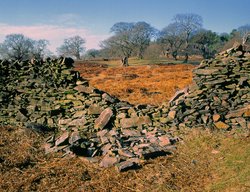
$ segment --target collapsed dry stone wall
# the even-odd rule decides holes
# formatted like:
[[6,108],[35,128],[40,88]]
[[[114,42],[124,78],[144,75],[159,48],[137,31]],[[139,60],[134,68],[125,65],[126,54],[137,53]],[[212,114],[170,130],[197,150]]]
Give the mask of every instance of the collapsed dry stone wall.
[[202,61],[198,67],[193,72],[193,79],[194,83],[183,90],[177,92],[168,105],[170,106],[166,123],[169,122],[169,126],[184,127],[191,127],[189,128],[200,126],[219,129],[224,129],[228,130],[241,128],[246,129],[250,129],[250,53],[243,50],[243,46],[239,45],[219,54],[213,59]]
[[0,124],[6,124],[24,126],[41,132],[56,128],[58,133],[47,139],[47,143],[45,146],[46,152],[54,152],[61,151],[67,154],[75,154],[83,156],[90,161],[95,161],[95,156],[101,156],[99,164],[103,167],[107,167],[115,165],[120,172],[132,167],[139,167],[141,160],[170,153],[174,148],[173,144],[177,141],[170,134],[160,128],[158,120],[154,122],[154,117],[160,116],[157,108],[149,105],[142,105],[134,106],[120,100],[90,86],[86,80],[80,77],[79,73],[73,70],[73,60],[68,58],[53,59],[48,59],[44,61],[37,60],[20,62],[16,61],[0,61],[1,74],[0,81],[1,90],[0,97]]
[[183,90],[176,93],[169,103],[158,107],[147,105],[141,105],[133,106],[89,85],[88,81],[80,77],[79,72],[73,70],[73,60],[69,58],[38,60],[20,62],[16,61],[0,61],[0,123],[23,126],[40,131],[45,131],[56,128],[57,134],[48,138],[45,147],[47,153],[61,151],[65,154],[77,154],[92,162],[97,162],[103,167],[116,166],[119,172],[134,167],[138,167],[143,159],[169,154],[175,149],[174,143],[179,139],[173,137],[168,131],[174,128],[203,126],[210,128],[226,129],[239,128],[250,129],[250,54],[242,49],[242,45],[218,54],[215,59],[205,60],[194,70],[194,83]]

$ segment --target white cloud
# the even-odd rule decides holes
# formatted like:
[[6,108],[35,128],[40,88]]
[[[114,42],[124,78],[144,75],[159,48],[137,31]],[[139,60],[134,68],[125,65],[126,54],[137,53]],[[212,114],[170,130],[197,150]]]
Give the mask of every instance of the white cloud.
[[[56,53],[56,48],[60,46],[65,38],[68,38],[73,36],[78,35],[85,39],[86,41],[86,49],[90,49],[94,48],[98,50],[100,41],[104,40],[104,39],[108,38],[108,35],[97,35],[91,34],[91,32],[85,28],[70,26],[67,27],[59,25],[42,25],[44,24],[38,25],[27,26],[25,25],[17,26],[5,24],[0,24],[0,41],[3,41],[5,36],[9,34],[21,33],[28,37],[36,40],[40,39],[44,39],[49,40],[50,44],[49,48],[52,52]],[[70,16],[66,17],[65,18],[65,19],[70,18]]]

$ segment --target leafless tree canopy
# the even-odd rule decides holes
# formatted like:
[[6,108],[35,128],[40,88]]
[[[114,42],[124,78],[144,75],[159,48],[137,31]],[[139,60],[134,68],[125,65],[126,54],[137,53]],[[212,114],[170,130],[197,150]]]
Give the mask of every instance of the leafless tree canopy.
[[67,39],[64,39],[64,42],[57,50],[58,53],[63,56],[72,56],[76,58],[76,59],[80,59],[81,55],[84,51],[85,49],[84,45],[85,43],[85,39],[77,35],[78,36],[74,36]]
[[5,59],[13,59],[21,61],[23,60],[27,60],[32,58],[41,59],[50,53],[47,47],[50,43],[48,41],[43,39],[39,40],[36,41],[24,36],[23,34],[11,34],[6,36],[4,41],[0,46],[0,53],[2,58]]
[[250,37],[250,24],[245,24],[247,25],[244,25],[238,28],[238,32],[239,31],[242,38],[242,44],[244,45],[249,41]]
[[181,48],[184,43],[184,35],[179,24],[177,23],[172,23],[167,26],[168,27],[163,28],[163,29],[160,34],[160,38],[159,40],[162,45],[166,45],[165,49],[167,49],[175,60],[177,60],[177,56]]
[[188,60],[188,53],[187,48],[188,50],[190,38],[192,33],[198,30],[202,27],[203,20],[201,16],[196,14],[190,13],[186,13],[188,14],[177,14],[174,18],[175,24],[176,22],[179,26],[184,36],[185,42],[185,47],[186,51],[185,56],[185,61],[183,62],[187,62]]
[[[145,50],[149,45],[152,37],[156,34],[156,30],[149,24],[145,22],[130,23],[124,22],[120,22],[115,24],[111,27],[111,31],[115,34],[108,39],[102,42],[101,47],[107,49],[112,53],[117,55],[117,56],[125,58],[125,57],[129,58],[132,55],[136,55],[140,58],[142,58]],[[127,59],[123,59],[124,62]]]

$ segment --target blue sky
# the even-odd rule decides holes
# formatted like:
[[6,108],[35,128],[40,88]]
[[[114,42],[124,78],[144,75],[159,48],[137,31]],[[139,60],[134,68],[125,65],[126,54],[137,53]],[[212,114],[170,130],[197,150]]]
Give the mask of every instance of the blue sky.
[[12,33],[22,33],[27,36],[34,39],[48,39],[51,43],[50,47],[52,51],[62,43],[64,39],[75,35],[79,35],[86,39],[86,49],[98,48],[99,42],[110,36],[109,31],[113,24],[120,21],[129,22],[146,21],[159,30],[171,23],[174,16],[179,13],[195,13],[201,15],[203,19],[203,27],[219,33],[225,32],[229,32],[233,29],[246,24],[250,24],[250,0],[0,0],[0,42],[4,39],[5,35]]

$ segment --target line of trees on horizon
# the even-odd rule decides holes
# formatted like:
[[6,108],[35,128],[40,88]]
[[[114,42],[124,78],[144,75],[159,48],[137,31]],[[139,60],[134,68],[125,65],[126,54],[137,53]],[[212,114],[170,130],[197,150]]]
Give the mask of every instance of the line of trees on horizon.
[[[137,22],[119,22],[114,24],[110,30],[112,36],[100,43],[101,50],[91,49],[86,51],[85,44],[86,42],[84,38],[78,35],[65,39],[62,45],[57,48],[57,52],[58,56],[73,57],[78,60],[88,58],[86,59],[99,57],[102,58],[123,58],[122,61],[127,62],[129,57],[135,56],[141,59],[145,57],[150,58],[162,55],[169,57],[170,56],[177,61],[181,55],[184,59],[184,63],[188,62],[190,55],[200,55],[205,59],[213,57],[217,53],[230,47],[236,42],[244,44],[249,49],[250,29],[250,24],[247,24],[234,29],[229,33],[225,33],[219,34],[210,30],[203,28],[203,20],[201,16],[193,13],[189,13],[187,14],[178,14],[174,16],[172,22],[162,29],[160,30],[153,27],[148,23],[143,21]],[[34,40],[21,34],[9,34],[1,44],[0,42],[0,59],[8,59],[25,60],[33,58],[40,59],[47,57],[54,57],[53,53],[48,49],[49,41],[44,39],[38,40]],[[122,63],[126,66],[129,63]]]

